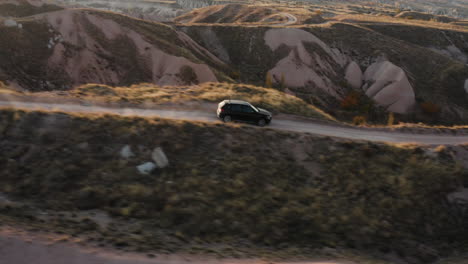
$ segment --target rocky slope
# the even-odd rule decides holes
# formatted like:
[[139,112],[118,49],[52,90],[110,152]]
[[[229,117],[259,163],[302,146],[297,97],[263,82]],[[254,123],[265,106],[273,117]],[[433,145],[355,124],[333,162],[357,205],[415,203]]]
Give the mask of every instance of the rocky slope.
[[[177,19],[178,23],[173,27],[107,12],[85,9],[67,9],[36,14],[27,18],[4,19],[0,24],[0,32],[6,41],[0,42],[0,81],[5,81],[12,87],[37,90],[67,89],[80,84],[95,83],[119,86],[147,82],[163,85],[183,85],[207,82],[226,81],[271,86],[285,91],[318,106],[339,118],[351,120],[356,116],[382,121],[386,118],[383,110],[400,114],[403,121],[410,121],[451,124],[465,124],[468,119],[468,45],[468,30],[462,26],[430,21],[423,24],[402,18],[363,16],[341,16],[324,19],[321,25],[301,25],[313,12],[297,8],[254,7],[250,5],[226,5],[199,9]],[[283,16],[297,17],[296,25],[287,27],[272,26]],[[367,100],[347,100],[352,93],[366,95]],[[21,2],[32,7],[36,6]]]
[[46,12],[54,11],[62,9],[62,8],[56,5],[51,4],[47,2],[47,3],[41,0],[4,0],[0,2],[0,17],[19,17],[32,15],[41,13]]
[[14,86],[31,90],[67,89],[75,85],[89,83],[100,83],[112,85],[150,82],[163,85],[192,84],[223,80],[224,76],[207,64],[221,68],[225,67],[219,60],[184,34],[176,31],[165,25],[138,20],[112,13],[78,9],[66,9],[58,11],[39,14],[27,19],[8,20],[0,26],[0,31],[4,40],[0,44],[0,79]]
[[[0,204],[0,222],[33,224],[36,228],[81,236],[83,240],[130,250],[147,251],[216,249],[215,253],[236,254],[253,254],[263,256],[299,257],[302,253],[315,254],[324,247],[337,252],[347,249],[388,259],[390,263],[429,264],[441,257],[464,251],[467,242],[467,200],[468,174],[459,165],[467,166],[467,146],[427,148],[413,146],[399,147],[373,143],[344,141],[305,134],[291,133],[241,126],[113,116],[75,115],[7,110],[0,112],[0,167],[0,191],[18,204],[9,206]],[[154,161],[154,151],[161,148],[170,165],[141,172],[141,165]],[[97,217],[82,217],[95,209],[112,217],[102,226]]]
[[[386,21],[370,23],[333,21],[331,18],[327,24],[318,26],[305,26],[292,28],[242,27],[231,25],[179,25],[179,28],[226,63],[239,71],[241,82],[262,84],[269,75],[272,79],[273,85],[282,88],[287,87],[289,91],[326,109],[337,109],[338,103],[353,91],[365,93],[378,105],[389,111],[429,122],[435,118],[443,119],[448,123],[464,123],[468,118],[468,97],[464,88],[468,73],[466,49],[466,38],[468,31],[442,29],[429,25],[425,28],[409,25],[396,18],[393,25]],[[427,105],[433,106],[430,110]]]
[[267,20],[274,21],[280,19],[276,17],[278,11],[272,8],[252,5],[228,4],[230,5],[219,5],[206,8],[198,9],[176,18],[175,22],[192,23],[236,23],[234,22],[246,23],[261,22]]

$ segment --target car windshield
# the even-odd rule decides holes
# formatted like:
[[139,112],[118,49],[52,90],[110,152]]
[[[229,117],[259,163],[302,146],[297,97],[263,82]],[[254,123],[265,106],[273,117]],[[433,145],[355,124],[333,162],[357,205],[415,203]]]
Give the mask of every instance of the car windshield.
[[250,106],[257,112],[259,112],[259,109],[254,106],[250,104],[248,105]]

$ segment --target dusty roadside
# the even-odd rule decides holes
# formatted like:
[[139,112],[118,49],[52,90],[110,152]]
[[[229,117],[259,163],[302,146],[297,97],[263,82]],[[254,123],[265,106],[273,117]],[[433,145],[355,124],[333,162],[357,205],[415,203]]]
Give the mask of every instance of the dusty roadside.
[[[2,93],[0,90],[0,101],[4,104],[7,102],[37,103],[38,105],[51,104],[69,105],[83,108],[95,108],[99,107],[116,113],[128,109],[137,110],[142,112],[148,110],[178,111],[190,113],[190,117],[200,117],[205,121],[216,121],[215,114],[217,103],[200,101],[191,101],[175,103],[166,103],[158,104],[149,102],[137,103],[130,101],[119,101],[107,100],[101,97],[92,98],[90,97],[79,98],[68,95],[67,91],[59,92],[44,92],[32,94],[10,93]],[[399,140],[390,140],[390,142],[398,143],[402,142],[407,143],[440,144],[451,144],[452,140],[449,142],[429,142],[409,139],[405,140],[405,134],[424,135],[425,137],[436,136],[461,136],[468,135],[468,126],[455,126],[451,127],[443,126],[432,126],[421,124],[409,124],[405,123],[392,126],[377,126],[373,125],[355,126],[341,122],[297,115],[281,113],[275,113],[273,119],[284,121],[285,124],[281,124],[276,128],[280,129],[289,127],[291,122],[320,125],[325,125],[331,127],[364,131],[364,135],[354,139],[358,139],[376,141],[385,141],[385,138],[374,139],[370,136],[366,137],[366,131],[373,131],[379,133],[397,133]],[[336,135],[332,132],[329,136],[346,137],[347,133]],[[327,135],[326,129],[315,134]],[[298,132],[308,132],[302,129]],[[64,110],[59,107],[58,111]]]
[[10,227],[0,228],[0,264],[28,264],[32,263],[39,264],[95,264],[99,263],[114,264],[204,264],[290,264],[354,264],[354,262],[326,259],[296,262],[275,262],[258,259],[221,259],[207,256],[195,255],[171,254],[172,255],[140,254],[127,252],[123,252],[102,248],[79,245],[81,239],[65,236],[27,232]]

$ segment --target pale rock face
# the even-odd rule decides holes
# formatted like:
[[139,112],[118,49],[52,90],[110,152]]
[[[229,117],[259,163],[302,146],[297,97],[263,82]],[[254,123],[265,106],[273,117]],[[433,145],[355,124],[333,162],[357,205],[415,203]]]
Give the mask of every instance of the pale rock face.
[[125,159],[126,159],[130,158],[134,156],[134,153],[132,151],[130,146],[128,145],[127,145],[123,147],[120,152],[120,156]]
[[380,105],[386,107],[388,111],[399,113],[407,113],[415,104],[415,96],[414,91],[409,81],[405,72],[400,68],[388,61],[383,61],[372,64],[366,71],[364,75],[364,79],[365,83],[363,87],[366,93],[366,95],[372,98]]
[[137,165],[137,170],[138,170],[140,174],[147,175],[151,173],[155,168],[156,170],[157,165],[155,163],[151,162],[147,162],[138,166]]
[[200,34],[205,43],[205,44],[213,54],[214,54],[220,59],[224,62],[228,63],[232,62],[228,52],[227,51],[214,31],[210,28],[206,26],[206,29],[200,31]]
[[464,188],[449,194],[447,196],[448,201],[452,203],[468,204],[468,188]]
[[176,0],[176,3],[185,9],[191,9],[205,7],[213,4],[213,0]]
[[352,88],[356,89],[360,89],[362,87],[363,79],[363,73],[361,69],[357,63],[353,61],[347,66],[345,74],[345,78]]
[[8,19],[4,20],[4,26],[9,27],[17,27],[18,25],[16,21],[11,19]]
[[453,59],[457,60],[465,64],[468,63],[468,56],[456,46],[454,45],[450,45],[445,48],[435,47],[430,47],[431,50],[438,53],[452,58]]
[[[178,77],[180,70],[183,66],[187,66],[191,67],[197,76],[199,83],[210,82],[217,82],[217,79],[213,71],[206,64],[198,64],[191,61],[184,57],[179,57],[166,53],[147,41],[143,36],[136,32],[124,27],[112,20],[70,9],[43,15],[38,15],[37,18],[45,17],[51,27],[60,37],[60,43],[56,45],[49,43],[49,47],[53,49],[53,53],[49,60],[49,66],[53,68],[56,67],[63,69],[70,77],[74,81],[74,85],[78,85],[84,83],[103,83],[113,85],[119,84],[120,80],[118,73],[107,68],[107,63],[95,54],[102,50],[106,50],[106,47],[100,47],[100,45],[84,28],[81,21],[88,21],[101,29],[106,38],[110,40],[114,40],[120,36],[127,36],[135,45],[139,54],[146,60],[145,65],[152,74],[152,82],[159,85],[181,85],[185,83]],[[71,44],[81,48],[70,56],[65,56],[66,49],[62,42]],[[188,39],[182,39],[191,45],[195,45],[193,41],[189,43]]]
[[166,167],[169,165],[169,161],[162,148],[158,147],[154,149],[152,153],[152,158],[155,162],[157,165],[157,167],[162,168]]
[[[290,87],[301,87],[310,86],[318,88],[335,97],[339,98],[338,87],[328,76],[336,76],[335,67],[344,67],[349,59],[341,54],[338,50],[332,49],[328,45],[312,34],[303,30],[292,28],[287,28],[283,29],[271,29],[267,31],[264,37],[265,43],[274,51],[284,44],[292,49],[289,54],[278,62],[274,68],[268,71],[277,84],[284,76],[285,84]],[[320,48],[323,52],[309,52],[306,48],[305,43],[310,43]]]
[[0,3],[0,4],[4,3],[5,4],[13,4],[17,5],[24,4],[29,4],[38,7],[42,6],[45,3],[41,0],[2,0]]

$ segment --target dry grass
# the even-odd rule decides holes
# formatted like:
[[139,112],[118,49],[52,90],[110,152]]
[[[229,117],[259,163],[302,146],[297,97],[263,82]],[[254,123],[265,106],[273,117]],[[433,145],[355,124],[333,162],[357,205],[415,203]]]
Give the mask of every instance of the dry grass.
[[463,32],[468,32],[468,27],[458,24],[453,24],[445,23],[434,21],[421,20],[413,19],[397,18],[389,16],[376,16],[366,15],[356,14],[358,15],[350,14],[336,16],[336,17],[329,21],[335,21],[346,22],[356,24],[370,23],[389,24],[397,24],[415,26],[426,27],[438,29],[451,30]]
[[148,103],[161,105],[166,104],[179,104],[191,102],[208,102],[217,103],[226,99],[237,99],[249,101],[253,104],[270,110],[274,112],[300,115],[310,117],[314,117],[329,120],[336,120],[318,108],[305,102],[301,99],[286,94],[277,90],[249,85],[232,84],[224,83],[204,83],[204,84],[193,86],[159,86],[152,84],[143,84],[133,85],[129,87],[113,87],[95,84],[90,84],[78,87],[70,92],[71,96],[76,97],[85,97],[91,99],[101,98],[107,101],[120,102],[127,102],[139,104]]
[[404,122],[389,126],[381,125],[366,125],[366,127],[377,128],[383,128],[402,129],[406,129],[404,128],[411,129],[432,129],[451,130],[455,130],[468,129],[468,125],[456,125],[452,126],[436,125],[430,125],[422,123],[402,123]]
[[[315,247],[354,248],[361,252],[391,251],[404,257],[418,258],[424,264],[435,260],[423,250],[428,247],[442,254],[449,253],[467,238],[463,222],[467,219],[456,215],[447,207],[444,197],[457,188],[463,175],[458,165],[443,158],[426,156],[421,148],[398,148],[382,144],[337,141],[327,138],[246,127],[235,127],[213,124],[140,118],[13,111],[0,111],[0,165],[3,169],[0,179],[0,191],[26,200],[40,201],[41,209],[52,211],[101,209],[112,215],[122,223],[102,228],[91,221],[67,221],[59,217],[42,225],[67,234],[84,234],[96,241],[101,241],[134,250],[180,249],[190,243],[245,245],[273,250],[303,248],[311,252]],[[172,165],[146,176],[139,175],[134,167],[150,159],[152,148],[162,146]],[[1,215],[13,216],[24,221],[27,209],[0,209]],[[119,153],[124,145],[131,145],[136,156],[127,159],[120,158]],[[313,171],[305,165],[319,161]],[[32,222],[40,222],[36,217],[29,217]]]

